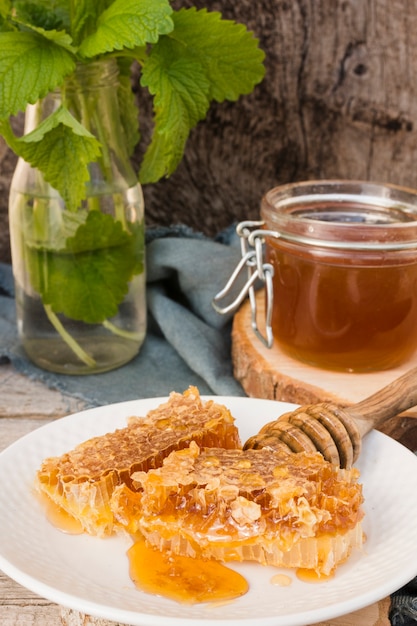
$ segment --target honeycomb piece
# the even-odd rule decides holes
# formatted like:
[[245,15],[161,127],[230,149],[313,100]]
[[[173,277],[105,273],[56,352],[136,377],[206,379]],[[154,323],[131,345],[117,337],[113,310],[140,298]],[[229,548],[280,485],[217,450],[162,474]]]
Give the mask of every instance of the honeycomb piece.
[[170,452],[188,447],[192,440],[203,446],[220,446],[224,448],[237,448],[241,445],[234,419],[227,408],[211,400],[203,402],[196,387],[191,387],[182,394],[173,392],[167,401],[148,413],[144,418],[134,417],[130,418],[126,427],[105,435],[87,440],[62,456],[45,459],[36,475],[37,489],[46,494],[65,511],[80,521],[86,532],[102,536],[110,534],[114,531],[114,520],[110,505],[111,496],[116,486],[124,484],[134,489],[131,479],[132,473],[159,467]]
[[141,532],[152,546],[179,554],[229,561],[251,560],[269,565],[313,569],[319,574],[329,574],[338,564],[347,558],[352,548],[361,546],[363,540],[361,526],[363,499],[358,470],[343,470],[324,460],[320,453],[295,453],[275,452],[268,449],[248,450],[201,449],[193,441],[188,448],[171,454],[165,460],[162,467],[148,472],[137,472],[132,475],[136,495],[126,487],[115,489],[112,506],[116,517],[129,532]]

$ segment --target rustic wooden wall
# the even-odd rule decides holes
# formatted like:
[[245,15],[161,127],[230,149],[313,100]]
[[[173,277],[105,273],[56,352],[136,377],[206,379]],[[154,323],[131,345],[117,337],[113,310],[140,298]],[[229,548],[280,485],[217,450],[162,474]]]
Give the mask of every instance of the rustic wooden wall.
[[[318,178],[355,178],[388,182],[416,187],[417,125],[416,79],[417,75],[417,0],[195,0],[176,0],[175,7],[193,5],[221,11],[225,16],[245,23],[257,34],[266,53],[267,76],[253,94],[236,102],[213,106],[207,120],[196,128],[189,142],[184,162],[170,179],[145,188],[148,224],[168,224],[181,222],[211,235],[237,220],[257,217],[260,198],[267,189],[282,182]],[[8,257],[6,219],[8,185],[14,161],[0,140],[0,245],[3,259]],[[144,133],[148,124],[145,107]]]

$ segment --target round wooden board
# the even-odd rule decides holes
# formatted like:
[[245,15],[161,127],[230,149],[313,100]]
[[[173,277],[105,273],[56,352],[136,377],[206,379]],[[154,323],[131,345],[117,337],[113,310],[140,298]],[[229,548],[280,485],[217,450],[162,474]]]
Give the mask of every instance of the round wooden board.
[[[331,401],[345,406],[356,403],[368,397],[412,368],[417,366],[417,353],[411,360],[400,367],[386,371],[364,373],[334,372],[321,369],[299,362],[284,353],[275,342],[272,348],[267,348],[256,335],[252,327],[252,314],[249,299],[240,308],[234,317],[232,333],[232,357],[235,377],[241,384],[248,396],[290,402],[302,405]],[[387,421],[380,429],[413,450],[417,450],[417,407],[397,417]],[[264,336],[265,316],[263,294],[259,293],[257,297],[257,326]]]

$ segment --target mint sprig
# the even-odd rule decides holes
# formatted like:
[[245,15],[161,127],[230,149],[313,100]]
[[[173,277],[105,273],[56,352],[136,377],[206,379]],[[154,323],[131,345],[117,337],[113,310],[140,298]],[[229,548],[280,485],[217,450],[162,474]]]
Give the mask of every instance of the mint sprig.
[[261,74],[263,52],[258,48],[256,39],[243,26],[222,19],[220,14],[192,8],[179,10],[173,17],[174,27],[172,32],[162,37],[143,62],[141,85],[148,88],[154,99],[155,122],[153,138],[144,156],[140,171],[140,181],[144,184],[154,182],[173,173],[181,161],[190,132],[206,115],[212,99],[221,102],[226,99],[235,100],[243,93],[250,93]]
[[[55,89],[62,87],[77,65],[113,55],[117,56],[121,67],[136,60],[141,67],[140,86],[148,89],[154,98],[154,132],[139,171],[139,179],[143,184],[153,182],[173,173],[182,159],[189,134],[196,124],[205,118],[211,101],[235,100],[251,92],[264,76],[263,53],[256,38],[245,26],[222,18],[220,13],[192,8],[174,11],[168,0],[57,0],[52,4],[44,0],[35,3],[0,0],[1,19],[0,26],[0,120],[9,118]],[[132,92],[128,93],[125,79],[119,93],[125,129],[131,127],[133,118]],[[66,173],[63,169],[61,177],[54,182],[58,191],[65,193],[69,186]],[[21,144],[11,142],[7,139],[19,156],[25,157],[20,151]],[[134,135],[128,134],[131,142],[140,138],[135,122]]]
[[[80,99],[76,97],[79,67],[110,58],[115,59],[119,70],[118,103],[127,151],[130,156],[141,139],[138,110],[141,90],[145,90],[152,96],[154,108],[153,132],[137,174],[142,184],[153,183],[175,171],[182,159],[190,133],[206,116],[212,102],[235,101],[242,95],[249,94],[264,77],[264,55],[255,36],[242,25],[222,18],[220,13],[192,8],[175,11],[168,0],[0,0],[0,133],[15,153],[43,174],[43,179],[59,192],[66,206],[62,212],[60,202],[50,206],[46,197],[28,198],[20,197],[26,269],[33,290],[40,294],[47,317],[56,330],[83,362],[92,367],[94,363],[65,328],[58,315],[93,324],[102,324],[113,332],[120,332],[109,319],[115,315],[127,292],[133,276],[143,272],[143,224],[133,226],[126,220],[123,203],[116,192],[114,196],[115,218],[100,213],[98,197],[87,197],[92,162],[98,166],[106,179],[111,173],[111,153],[121,164],[125,156],[117,145],[108,145],[106,126],[112,122],[102,107],[98,115],[98,99],[92,83],[87,90]],[[60,90],[61,105],[30,133],[21,137],[12,132],[11,118],[47,95]],[[139,67],[139,82],[132,88],[131,65],[135,62]]]

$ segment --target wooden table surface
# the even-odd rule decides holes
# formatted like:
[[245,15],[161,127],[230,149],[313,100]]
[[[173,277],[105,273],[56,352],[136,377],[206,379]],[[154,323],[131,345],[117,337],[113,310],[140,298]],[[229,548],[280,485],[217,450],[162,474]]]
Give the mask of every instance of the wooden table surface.
[[[17,373],[11,365],[0,365],[0,451],[20,437],[55,419],[83,409],[82,403],[47,388],[43,384],[31,381]],[[0,572],[0,626],[56,626],[62,624],[66,626],[115,626],[114,622],[95,619],[73,611],[66,610],[30,592]],[[388,614],[389,606],[389,597],[383,601],[356,612],[330,621],[323,622],[318,626],[389,626]]]

